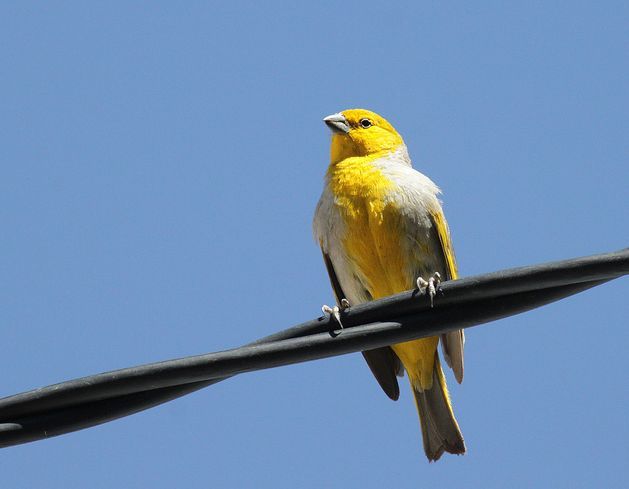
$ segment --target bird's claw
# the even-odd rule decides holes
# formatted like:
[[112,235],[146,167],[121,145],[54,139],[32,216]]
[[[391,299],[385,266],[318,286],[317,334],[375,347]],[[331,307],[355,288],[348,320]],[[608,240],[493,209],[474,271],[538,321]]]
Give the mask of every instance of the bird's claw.
[[338,306],[331,307],[327,305],[322,305],[322,312],[325,314],[330,315],[338,324],[341,330],[345,329],[344,328],[341,320],[340,313],[344,310],[350,307],[349,301],[343,297],[340,302],[340,307]]
[[426,281],[423,277],[418,277],[416,283],[419,291],[421,295],[428,295],[430,299],[430,303],[432,308],[434,305],[434,298],[441,282],[441,276],[438,272],[434,272]]

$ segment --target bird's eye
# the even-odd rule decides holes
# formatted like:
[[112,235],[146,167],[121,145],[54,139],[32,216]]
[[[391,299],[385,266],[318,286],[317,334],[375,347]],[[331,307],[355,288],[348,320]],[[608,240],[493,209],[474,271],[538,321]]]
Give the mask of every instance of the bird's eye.
[[364,118],[359,121],[359,123],[362,128],[368,128],[372,126],[372,123],[369,119],[365,118]]

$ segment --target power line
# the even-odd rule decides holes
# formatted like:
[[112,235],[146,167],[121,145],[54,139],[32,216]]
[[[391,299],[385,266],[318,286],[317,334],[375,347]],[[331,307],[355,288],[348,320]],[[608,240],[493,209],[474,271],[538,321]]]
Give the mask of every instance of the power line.
[[410,291],[351,308],[342,314],[343,330],[340,335],[336,322],[328,317],[315,319],[239,348],[118,370],[73,380],[0,399],[0,448],[67,433],[99,424],[149,408],[195,391],[239,373],[291,364],[369,349],[474,326],[529,310],[574,294],[629,273],[629,248],[616,252],[495,272],[443,283],[432,309],[427,298],[417,297],[417,291]]

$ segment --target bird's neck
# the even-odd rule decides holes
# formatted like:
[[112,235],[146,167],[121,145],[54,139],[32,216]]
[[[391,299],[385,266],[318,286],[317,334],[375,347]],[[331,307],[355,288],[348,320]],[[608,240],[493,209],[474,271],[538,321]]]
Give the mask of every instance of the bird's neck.
[[388,158],[388,154],[376,154],[365,157],[349,157],[335,163],[331,163],[326,176],[327,184],[335,198],[336,202],[341,208],[345,208],[348,213],[352,215],[365,206],[373,205],[377,202],[383,202],[386,195],[395,184],[387,177],[383,171],[382,163]]
[[338,160],[332,158],[326,174],[327,183],[332,186],[332,190],[340,190],[344,188],[356,190],[368,188],[378,184],[381,179],[385,178],[381,170],[390,165],[397,165],[410,166],[411,164],[407,149],[405,145],[401,145],[396,150],[386,150],[365,155],[350,155]]

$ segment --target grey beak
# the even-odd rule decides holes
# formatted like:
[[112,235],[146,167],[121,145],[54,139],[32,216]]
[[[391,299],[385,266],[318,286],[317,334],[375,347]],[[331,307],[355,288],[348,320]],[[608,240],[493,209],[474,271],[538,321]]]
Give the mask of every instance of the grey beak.
[[346,134],[349,132],[350,128],[348,122],[342,113],[335,113],[324,118],[323,120],[328,127],[335,133]]

